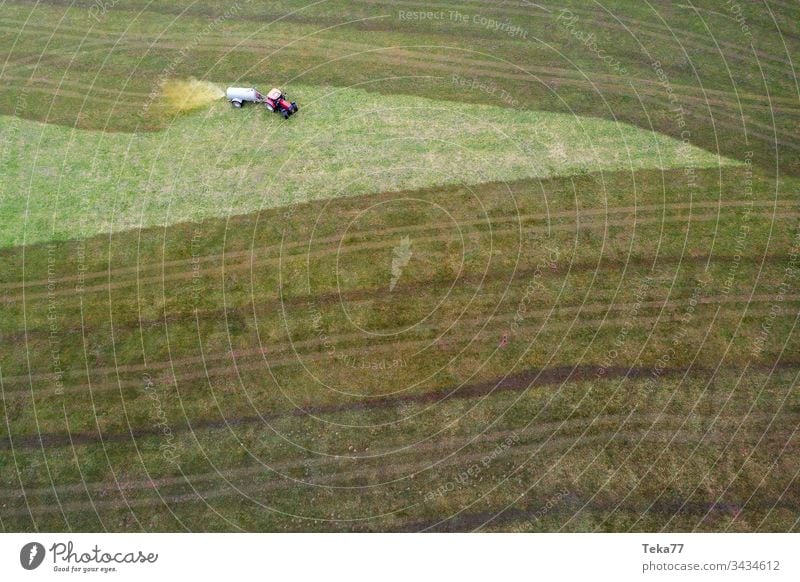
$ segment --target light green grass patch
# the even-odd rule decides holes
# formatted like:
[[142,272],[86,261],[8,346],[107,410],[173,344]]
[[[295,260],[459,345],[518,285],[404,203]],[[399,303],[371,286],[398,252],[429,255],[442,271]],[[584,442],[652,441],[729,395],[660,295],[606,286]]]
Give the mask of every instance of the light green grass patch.
[[405,96],[387,96],[356,89],[292,86],[288,92],[301,106],[299,114],[287,121],[256,106],[234,111],[224,100],[196,113],[176,117],[171,126],[161,133],[120,134],[78,130],[8,117],[0,118],[5,187],[0,215],[0,246],[88,236],[107,232],[236,214],[312,200],[457,183],[475,184],[483,182],[645,168],[710,167],[737,163],[666,136],[621,123],[548,112],[518,111],[487,105],[472,105]]

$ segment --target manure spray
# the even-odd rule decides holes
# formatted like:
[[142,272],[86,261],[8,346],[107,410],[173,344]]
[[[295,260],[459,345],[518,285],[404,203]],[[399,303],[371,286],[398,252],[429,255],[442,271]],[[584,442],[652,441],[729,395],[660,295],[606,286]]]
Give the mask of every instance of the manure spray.
[[206,106],[225,96],[224,90],[210,82],[191,78],[187,80],[170,79],[163,82],[161,88],[162,98],[169,108],[177,112],[189,111]]

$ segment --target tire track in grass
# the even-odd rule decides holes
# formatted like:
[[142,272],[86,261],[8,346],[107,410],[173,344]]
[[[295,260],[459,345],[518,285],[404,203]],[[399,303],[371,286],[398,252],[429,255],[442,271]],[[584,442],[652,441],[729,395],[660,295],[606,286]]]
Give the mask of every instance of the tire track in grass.
[[[597,365],[564,366],[532,369],[516,374],[463,386],[441,388],[420,393],[386,397],[380,396],[352,403],[320,405],[275,412],[269,411],[232,418],[191,420],[183,417],[190,425],[173,427],[173,432],[178,433],[207,428],[213,429],[262,423],[266,420],[293,417],[316,416],[346,412],[377,410],[392,408],[404,403],[434,404],[453,398],[461,399],[479,397],[510,391],[519,392],[529,388],[562,384],[566,382],[576,383],[596,379]],[[14,435],[14,448],[60,447],[72,444],[79,445],[99,442],[100,434],[86,432],[66,434],[50,432],[33,435]],[[652,371],[652,366],[627,367],[618,366],[605,368],[604,379],[613,378],[637,379],[648,376]],[[160,429],[132,429],[128,432],[107,432],[102,435],[103,442],[123,442],[133,438],[141,439],[161,434]],[[664,368],[658,378],[665,378],[685,374],[695,376],[709,373],[710,368],[696,367],[684,367]],[[780,369],[794,369],[799,362],[781,362]],[[754,371],[773,370],[772,366],[750,366]],[[0,441],[0,450],[8,449],[10,445],[6,438]],[[727,368],[719,367],[725,370],[737,370],[732,367]]]
[[[284,342],[247,350],[225,351],[206,355],[205,362],[213,362],[231,358],[237,361],[236,368],[242,371],[264,370],[265,364],[272,368],[299,365],[299,359],[294,356],[264,361],[264,356],[273,356],[291,352],[302,356],[302,362],[322,362],[330,360],[330,355],[316,353],[322,344],[318,336],[310,339],[295,341],[288,344]],[[90,370],[94,373],[105,375],[143,371],[170,371],[190,366],[192,370],[181,370],[175,375],[170,374],[168,381],[171,386],[181,382],[226,376],[234,369],[231,365],[212,367],[200,372],[195,367],[204,360],[197,355],[168,361],[107,367]],[[541,322],[540,318],[549,315],[562,316],[630,310],[633,304],[621,304],[610,306],[606,302],[563,307],[555,309],[530,310],[525,313],[530,324],[521,328],[533,327]],[[412,351],[418,348],[430,347],[431,337],[441,333],[436,326],[421,328],[431,333],[425,338],[381,345],[390,354],[405,350]],[[716,297],[700,298],[698,304],[706,304],[773,303],[775,296],[726,297],[721,303]],[[91,387],[94,393],[139,386],[140,380],[122,380],[118,379],[106,382],[92,382]],[[471,336],[470,342],[479,337],[493,342],[501,330],[509,325],[514,317],[514,313],[493,319],[499,326]],[[10,395],[30,393],[33,376],[23,376],[6,377],[6,384],[23,386],[18,389],[7,389],[6,393]],[[640,309],[679,309],[685,306],[683,298],[669,302],[658,300],[639,303]],[[583,326],[603,326],[609,329],[624,325],[627,320],[623,318],[616,320],[601,319],[581,321]],[[636,317],[639,324],[680,321],[682,314],[676,313],[670,316],[652,317]],[[339,355],[356,357],[364,353],[364,345],[336,350]],[[364,339],[359,333],[346,334],[327,337],[338,344],[354,339]],[[61,390],[65,393],[80,393],[89,388],[88,382],[75,385],[65,385]],[[58,394],[56,388],[34,390],[37,397],[46,397]],[[480,326],[484,319],[469,319],[454,327]],[[785,296],[785,302],[800,301],[800,295]],[[750,310],[750,316],[766,315],[766,311]],[[50,380],[53,374],[41,374],[36,376],[40,380]],[[248,364],[241,361],[253,357],[257,358],[256,362]],[[298,348],[309,348],[309,353],[296,353]],[[381,350],[372,350],[373,354]]]
[[[96,101],[117,104],[120,96],[132,97],[145,99],[149,97],[149,93],[141,93],[127,90],[122,92],[118,89],[107,89],[99,86],[93,87],[91,95],[87,98],[86,94],[78,91],[81,87],[86,88],[82,83],[64,83],[44,77],[18,77],[5,75],[3,81],[22,81],[22,87],[28,83],[32,83],[41,88],[43,92],[51,96],[55,99],[62,97],[78,97],[87,99],[87,103],[91,103]],[[63,88],[73,85],[77,91],[67,91]],[[110,95],[108,99],[99,96],[98,93]],[[123,102],[118,103],[124,107]],[[51,87],[46,90],[45,87]]]
[[[196,316],[205,321],[221,321],[226,313],[240,313],[259,317],[282,305],[280,299],[271,299],[271,293],[264,296],[251,294],[246,303],[222,309],[197,310],[191,313],[166,317],[166,323],[177,324],[194,321]],[[597,271],[614,271],[625,265],[647,268],[654,264],[651,256],[628,261],[606,260],[599,267],[596,261],[571,263],[569,271],[564,273],[540,272],[534,267],[517,270],[514,279],[507,284],[513,285],[528,281],[533,274],[539,274],[543,279]],[[324,293],[313,296],[315,303],[320,306],[337,304],[341,300],[357,304],[386,299],[389,294],[384,288],[363,288],[341,293]],[[725,264],[737,262],[736,256],[720,256],[698,255],[687,258],[665,257],[658,261],[660,266],[683,264],[705,265],[711,258]],[[120,331],[138,331],[142,328],[159,327],[165,322],[165,318],[148,319],[136,317],[130,320],[117,319],[114,329]],[[554,315],[572,313],[579,307],[579,311],[595,312],[604,305],[611,311],[631,307],[626,303],[583,303],[579,306],[563,305],[554,311]],[[25,333],[4,333],[5,339],[10,342],[23,341],[27,338],[45,337],[50,333],[48,328],[29,327]],[[6,382],[12,384],[48,378],[49,374],[25,374],[18,376],[6,376]],[[298,296],[284,297],[283,305],[291,306],[306,305],[310,296]],[[645,305],[672,308],[678,306],[683,298],[679,297],[665,303],[656,298]],[[405,287],[391,292],[392,297],[418,296],[417,288]],[[786,255],[765,255],[763,263],[781,264],[786,260]],[[95,326],[86,325],[81,328],[68,328],[67,332],[77,331],[94,332],[105,328],[100,324]],[[117,369],[108,367],[94,368],[98,372],[138,370],[121,364]],[[432,285],[436,279],[417,280],[417,287],[436,289]],[[458,280],[466,285],[479,282],[480,277],[465,276]],[[253,355],[259,350],[254,348],[250,350],[237,350],[234,355]],[[507,275],[506,271],[488,271],[487,277],[492,278]],[[545,315],[550,311],[536,310],[526,312],[533,317]],[[510,315],[499,313],[494,319],[502,321]],[[212,360],[223,356],[229,352],[208,355]],[[737,296],[733,296],[733,302],[738,302]],[[331,339],[338,339],[343,336],[337,335]],[[308,345],[301,340],[298,345]],[[419,329],[427,329],[426,325]]]
[[[734,209],[748,207],[770,209],[774,207],[785,208],[800,208],[800,202],[792,199],[783,200],[734,200],[699,202],[679,202],[660,204],[603,208],[576,209],[546,213],[531,213],[514,216],[491,216],[489,220],[472,218],[454,221],[458,227],[472,227],[530,221],[550,221],[563,218],[578,218],[582,224],[587,217],[605,217],[611,215],[636,213],[637,217],[643,213],[669,210],[722,209]],[[109,276],[139,274],[152,269],[160,271],[166,267],[187,267],[194,261],[201,263],[219,261],[230,258],[250,258],[254,253],[261,252],[267,253],[281,248],[280,242],[265,246],[225,253],[175,259],[159,262],[143,263],[137,266],[119,267],[114,269],[90,272],[80,275],[70,275],[54,278],[49,281],[44,279],[0,283],[0,290],[47,286],[51,282],[59,284],[103,278],[109,278]],[[429,222],[404,226],[379,228],[367,231],[351,231],[354,236],[388,236],[392,234],[452,228],[453,222]],[[309,241],[290,241],[282,246],[286,249],[306,248]],[[333,236],[317,238],[316,244],[338,244],[341,237]],[[356,208],[351,214],[355,215],[360,211]]]
[[[363,489],[362,485],[336,485],[335,481],[368,478],[377,474],[387,479],[398,471],[403,475],[420,474],[434,467],[466,466],[482,460],[486,454],[486,450],[449,458],[433,465],[427,459],[404,464],[388,463],[378,468],[357,469],[343,473],[336,473],[317,478],[317,482],[306,485],[310,487],[329,487],[352,489]],[[284,479],[283,481],[262,483],[251,485],[227,484],[220,488],[207,490],[200,493],[191,493],[134,499],[126,497],[129,507],[146,507],[199,502],[206,503],[210,499],[246,495],[249,500],[263,506],[261,501],[253,500],[250,496],[298,487],[297,479]],[[691,444],[697,442],[698,437],[704,437],[705,445],[728,443],[729,435],[714,435],[710,439],[706,434],[695,431],[681,431],[680,437],[667,430],[654,430],[650,429],[620,433],[611,428],[604,432],[580,439],[580,446],[642,441],[651,442],[668,442],[680,444]],[[551,453],[566,447],[574,447],[575,436],[560,436],[554,438],[550,435],[544,442],[516,446],[503,450],[494,458],[495,462],[523,457],[527,461],[539,453]],[[95,501],[64,503],[64,511],[87,511],[92,505],[101,510],[114,510],[128,507],[121,501]],[[30,508],[36,516],[56,512],[57,508],[48,505]],[[6,511],[9,516],[20,517],[30,515],[26,509]],[[779,441],[781,437],[776,434],[769,441]],[[374,518],[352,518],[358,522]],[[441,525],[441,519],[432,521]]]
[[[534,78],[554,92],[564,86],[575,87],[589,91],[602,91],[624,96],[629,96],[631,89],[630,83],[616,85],[596,82],[590,79],[555,78],[524,73],[509,73],[475,69],[470,72],[485,77],[518,81],[524,80],[531,82]],[[716,120],[714,126],[741,132],[741,114],[738,103],[729,103],[709,98],[681,95],[682,100],[706,110],[712,105],[730,108],[735,112],[727,116],[734,121],[728,122]],[[748,124],[765,130],[771,133],[764,134],[749,130],[748,135],[771,143],[775,142],[800,152],[800,147],[797,143],[794,134],[756,121],[750,117]],[[671,110],[669,100],[657,98],[663,95],[663,88],[636,88],[641,94],[642,101],[655,105],[666,112]],[[428,61],[427,68],[446,73],[452,73],[452,69],[446,64],[433,64]],[[414,68],[401,59],[385,57],[385,61],[395,67],[406,66]],[[704,121],[708,121],[708,113],[697,115],[687,106],[687,112]],[[777,109],[764,106],[763,109],[774,114]],[[635,120],[625,122],[618,118],[618,122],[635,125]],[[788,139],[778,139],[776,135],[781,135]],[[723,111],[715,110],[714,114],[721,114]]]
[[[600,313],[608,311],[623,311],[631,308],[633,304],[623,303],[611,305],[607,303],[599,303],[589,304],[583,303],[579,305],[567,305],[552,310],[554,315],[572,315],[582,313]],[[755,295],[751,296],[735,296],[715,297],[704,297],[699,300],[698,304],[710,304],[765,303],[774,302],[776,296],[768,295]],[[227,351],[207,355],[207,360],[223,359],[231,356],[244,357],[275,353],[287,349],[285,342],[251,349],[238,350],[233,353]],[[677,298],[672,301],[656,300],[638,303],[642,308],[665,309],[673,309],[683,307],[686,298]],[[139,363],[114,367],[95,368],[92,372],[105,373],[140,371],[145,369]],[[153,362],[154,369],[167,368],[173,365],[196,364],[200,361],[195,357],[175,359],[171,362]],[[52,375],[46,374],[11,376],[5,378],[8,384],[25,383],[32,379],[49,379]],[[315,348],[321,346],[320,339],[313,338],[293,342],[294,346]],[[532,319],[550,314],[551,308],[546,309],[526,311],[527,315]],[[330,336],[330,339],[347,341],[352,338],[362,338],[360,334],[345,334]],[[783,296],[786,303],[800,300],[800,295]],[[466,325],[480,325],[484,319],[466,319]],[[501,323],[506,321],[513,315],[501,314],[494,319]],[[637,321],[650,321],[650,317],[637,318]],[[764,314],[760,311],[753,310],[753,316]],[[606,320],[610,326],[614,326],[615,320]],[[487,332],[493,338],[494,329]],[[399,345],[406,345],[401,343],[390,344],[395,347]],[[429,330],[424,325],[421,329]],[[13,394],[14,390],[6,391]],[[129,329],[139,329],[133,326]],[[615,322],[622,323],[623,319]],[[429,329],[436,330],[435,326]]]
[[[471,58],[457,54],[476,54],[475,50],[456,47],[429,46],[424,45],[381,47],[371,44],[331,39],[321,39],[304,45],[304,54],[328,55],[333,51],[355,57],[368,55],[377,59],[391,58],[395,64],[412,67],[419,70],[429,63],[435,62],[449,71],[476,73],[497,71],[529,79],[533,75],[549,81],[567,80],[623,91],[629,90],[630,77],[598,71],[590,71],[591,79],[587,80],[584,72],[573,68],[553,66],[528,65],[523,68],[500,58]],[[791,107],[790,112],[800,111],[797,107],[797,100],[789,97],[777,96],[771,100],[765,95],[743,91],[738,92],[677,83],[672,85],[678,95],[688,100],[703,101],[709,96],[708,103],[737,107],[741,101],[749,102],[747,107],[773,111],[779,102]],[[178,51],[184,49],[187,42],[193,39],[194,35],[190,33],[183,35],[177,34],[161,36],[158,43],[130,38],[99,40],[94,44],[104,44],[127,50],[144,49],[153,50]],[[286,43],[272,37],[259,39],[258,49],[247,46],[241,46],[223,35],[211,34],[204,38],[204,46],[225,50],[235,49],[239,52],[259,52],[266,48],[283,49]],[[656,79],[636,78],[637,89],[643,94],[657,94],[664,90]],[[438,54],[430,52],[431,48],[449,48],[454,54]],[[768,70],[784,73],[785,68],[765,63]],[[82,85],[75,81],[74,86],[78,90]],[[17,30],[0,26],[1,30]],[[59,38],[71,38],[67,35],[58,35]],[[83,33],[76,33],[75,40]],[[49,31],[40,33],[49,35]],[[36,34],[33,30],[27,33]]]
[[[310,296],[300,295],[284,296],[283,301],[265,289],[257,294],[252,291],[246,304],[232,306],[226,309],[199,309],[191,313],[172,313],[156,319],[139,318],[117,319],[114,330],[129,330],[160,326],[165,322],[174,324],[192,320],[197,316],[205,320],[219,320],[227,313],[263,314],[282,305],[294,306],[306,304]],[[407,287],[389,292],[382,287],[353,289],[339,293],[325,292],[313,296],[317,305],[330,305],[345,299],[350,304],[384,299],[388,297],[416,296],[416,291]],[[601,265],[596,261],[570,263],[569,275],[598,271],[614,270],[624,266],[652,267],[652,257],[642,257],[622,262],[616,259],[604,257]],[[676,257],[664,256],[659,259],[659,265],[693,264],[704,265],[712,259],[717,263],[728,263],[737,262],[736,255],[697,255],[688,257]],[[4,337],[9,341],[27,341],[38,336],[44,337],[49,334],[49,326],[39,327],[31,323],[25,332],[6,332]],[[543,279],[558,276],[547,271],[539,273],[538,267],[519,268],[514,272],[515,279],[507,284],[520,284],[536,273]],[[483,281],[483,276],[465,274],[457,280],[460,285],[468,286]],[[775,254],[762,256],[761,264],[777,264],[785,261],[785,255]],[[417,281],[419,287],[437,289],[434,284],[440,282],[436,277]],[[508,270],[489,270],[486,275],[489,279],[496,277],[500,280],[509,275]],[[98,331],[99,326],[87,325],[81,329],[90,332]],[[258,309],[253,311],[253,305],[259,305]],[[74,327],[66,331],[78,331]],[[12,384],[16,377],[10,376]],[[594,305],[587,304],[587,309]]]
[[[131,286],[184,280],[200,276],[215,274],[222,271],[229,272],[248,271],[256,267],[265,267],[297,257],[319,258],[337,254],[384,250],[393,248],[398,244],[396,240],[387,239],[379,242],[362,243],[340,247],[331,247],[303,254],[280,255],[270,258],[263,256],[277,250],[272,246],[254,250],[237,252],[253,257],[258,253],[263,253],[261,257],[245,262],[213,266],[195,271],[191,270],[168,274],[163,276],[153,276],[101,285],[86,286],[82,289],[84,294],[122,289]],[[720,214],[705,214],[688,217],[661,217],[648,219],[638,218],[631,220],[581,222],[579,232],[609,228],[684,222],[688,224],[717,221]],[[522,233],[549,234],[553,232],[572,232],[576,226],[572,224],[556,224],[534,227],[522,227]],[[74,289],[60,289],[51,293],[45,292],[26,294],[26,301],[74,295]],[[451,233],[442,235],[415,238],[415,243],[425,243],[446,242],[452,239]],[[786,212],[778,215],[773,214],[764,216],[774,219],[788,219],[800,217],[800,212]],[[494,234],[514,233],[519,231],[513,227],[493,229]],[[21,301],[22,295],[4,298],[5,304]],[[304,243],[297,243],[293,248],[308,247],[308,241]],[[184,262],[191,262],[191,257]],[[488,233],[480,232],[483,236]],[[756,219],[757,215],[751,218]]]
[[[637,35],[649,36],[657,39],[662,42],[661,46],[671,46],[677,41],[681,46],[691,48],[698,48],[715,55],[719,54],[719,48],[715,45],[707,44],[708,36],[680,28],[665,27],[664,25],[655,22],[614,14],[614,21],[607,17],[609,10],[597,11],[572,6],[568,8],[573,12],[584,15],[592,19],[592,24],[612,29],[616,32],[629,32],[628,28],[620,24],[626,22],[632,24],[635,28]],[[718,40],[716,44],[731,50],[723,54],[727,58],[734,58],[750,53],[742,50],[741,45],[726,41]],[[765,52],[753,47],[753,53],[758,55],[764,62],[792,66],[792,61],[777,57],[772,53]],[[786,69],[774,67],[776,71],[786,74]],[[557,11],[560,7],[551,6],[552,11]],[[674,36],[682,36],[683,40],[677,40]],[[741,60],[747,60],[744,56]],[[762,97],[768,99],[767,95]]]
[[[629,32],[621,22],[633,23],[643,35],[653,37],[665,42],[669,46],[677,42],[673,35],[677,33],[683,37],[679,42],[684,46],[718,54],[718,47],[709,45],[707,36],[679,28],[667,28],[657,22],[614,14],[615,20],[608,17],[608,11],[594,10],[570,6],[569,10],[592,19],[592,24],[623,33]],[[264,47],[264,42],[276,39],[273,46],[282,48],[287,42],[296,38],[291,32],[283,34],[279,31],[270,30],[268,34],[253,37],[258,39],[258,46]],[[509,14],[529,19],[531,14],[528,8],[517,9],[512,6],[494,4],[491,8],[493,14]],[[334,46],[360,51],[373,46],[363,43],[325,38],[321,40]],[[783,67],[778,69],[774,63],[782,65],[791,65],[791,61],[777,57],[773,54],[756,49],[756,53],[772,67],[783,73]],[[180,48],[196,36],[196,32],[172,32],[164,34],[162,38],[181,43]],[[394,9],[401,5],[417,9],[419,5],[412,2],[388,2],[377,0],[370,0],[364,3]],[[114,28],[97,28],[98,32],[110,36],[109,42],[131,40],[136,40],[129,37],[118,39],[119,30]],[[742,52],[736,43],[720,42],[721,45],[732,50],[724,56],[731,58],[741,57]],[[231,43],[226,36],[218,33],[209,33],[208,38],[210,43],[220,42],[226,48]],[[550,14],[537,13],[537,18],[554,18],[563,6],[544,6],[550,10]],[[84,29],[75,26],[65,26],[58,29],[74,33],[76,40]],[[36,24],[26,27],[32,30],[42,29],[41,34],[52,34],[52,28]],[[461,4],[462,8],[468,6],[485,10],[486,6],[482,4],[466,2]],[[208,14],[189,13],[189,19],[206,19]],[[14,24],[23,24],[20,20],[6,17],[2,21]],[[492,38],[493,42],[504,41],[514,45],[513,39]],[[304,18],[298,23],[289,17],[288,22],[293,25],[307,23]],[[239,17],[246,21],[254,19],[246,14]],[[476,38],[487,41],[487,37],[480,35]],[[156,10],[149,13],[152,15],[162,13]]]
[[[499,512],[492,510],[460,515],[444,523],[437,519],[414,521],[388,531],[400,533],[413,533],[417,532],[442,533],[475,532],[488,527],[510,526],[499,531],[519,532],[519,527],[524,524],[535,523],[541,516],[541,511],[548,501],[546,496],[539,505],[529,504],[527,509],[510,508]],[[620,508],[638,517],[646,508],[649,513],[661,515],[674,515],[678,508],[683,507],[680,515],[700,515],[713,510],[728,515],[734,514],[739,506],[732,504],[716,504],[712,502],[689,502],[679,499],[668,499],[652,505],[643,502],[638,504],[632,503]],[[582,512],[590,513],[605,514],[616,504],[613,500],[586,503],[581,502]],[[793,510],[797,508],[795,502],[782,499],[767,499],[751,506],[757,510],[767,509],[773,506]],[[570,509],[555,507],[547,512],[547,516],[572,516]],[[520,525],[511,527],[515,523]]]
[[[148,489],[186,484],[186,479],[193,482],[216,481],[223,472],[225,477],[236,478],[246,477],[261,472],[275,472],[312,466],[317,467],[341,461],[349,462],[386,456],[394,454],[404,455],[409,454],[395,448],[387,448],[380,450],[374,450],[368,455],[353,455],[335,459],[324,457],[310,461],[306,460],[278,461],[269,465],[265,464],[247,467],[230,467],[220,472],[209,472],[197,474],[174,476],[125,483],[124,490]],[[439,452],[451,446],[461,448],[465,445],[497,441],[516,434],[517,430],[510,429],[491,432],[446,437],[414,446],[412,453],[427,452]],[[57,487],[58,493],[83,493],[87,490],[94,492],[114,490],[115,482],[104,482],[71,484]],[[567,421],[552,421],[536,424],[536,433],[549,434],[546,429],[565,426],[576,429],[584,425],[588,419],[580,418]],[[602,418],[592,417],[592,422],[615,422],[625,420],[628,414],[607,415]],[[9,499],[23,496],[23,492],[18,489],[0,490],[0,499]],[[52,488],[28,489],[24,492],[30,496],[45,495],[51,492]],[[653,414],[651,420],[657,420],[657,415]],[[642,415],[643,423],[647,417]]]
[[[421,452],[443,453],[448,460],[467,446],[499,442],[521,433],[528,437],[534,436],[539,437],[551,436],[557,433],[577,431],[582,432],[588,421],[593,427],[608,424],[614,425],[606,429],[600,434],[611,434],[620,422],[630,418],[626,412],[599,416],[577,417],[565,420],[551,420],[535,424],[535,429],[505,429],[488,432],[454,435],[416,445],[412,448],[397,447],[374,450],[368,455],[349,454],[336,457],[322,457],[310,460],[282,459],[273,463],[248,466],[228,467],[221,471],[175,475],[144,480],[123,481],[121,489],[125,491],[156,489],[187,485],[187,481],[193,483],[218,481],[220,477],[231,478],[244,478],[260,473],[277,473],[291,470],[376,459],[391,455],[414,456]],[[116,492],[117,483],[112,481],[67,484],[55,487],[59,494]],[[635,420],[638,424],[651,427],[657,424],[679,424],[684,420],[684,416],[649,413],[636,416]],[[19,489],[0,490],[0,499],[23,498],[23,492]],[[747,417],[748,421],[769,421],[775,418],[775,413],[762,412]],[[27,488],[24,493],[31,496],[45,496],[52,493],[53,487],[35,489]],[[715,413],[697,415],[697,419],[710,419],[717,418]],[[741,418],[733,413],[720,419],[724,422]],[[336,477],[347,477],[349,472],[336,472]],[[560,433],[560,437],[575,436]],[[625,426],[634,426],[631,422]]]
[[[630,92],[630,79],[616,83],[604,81],[597,81],[594,74],[589,80],[583,75],[579,78],[568,78],[543,75],[535,75],[531,72],[521,72],[517,67],[514,73],[494,71],[481,68],[480,64],[487,61],[480,61],[468,69],[472,75],[513,80],[531,80],[535,77],[539,81],[548,84],[573,86],[594,91],[600,90],[627,96]],[[694,96],[685,93],[675,92],[684,100],[707,110],[710,105],[731,109],[733,113],[727,116],[733,121],[731,123],[717,121],[716,126],[736,130],[741,130],[741,108],[740,101],[746,98],[739,94],[740,99],[729,101],[708,97],[713,94],[736,95],[735,92],[724,92],[712,89],[698,89],[700,95]],[[657,105],[666,111],[671,110],[671,103],[659,98],[664,92],[658,81],[637,80],[637,91],[646,97],[644,101]],[[747,132],[752,137],[758,137],[771,143],[775,140],[774,131],[790,140],[777,140],[781,145],[798,149],[793,134],[748,118],[748,124],[767,130],[769,134],[758,134],[752,131]],[[779,111],[794,114],[798,109],[788,107],[797,105],[797,101],[791,98],[781,98],[787,103],[785,107],[773,104],[756,105],[748,104],[745,110],[758,109],[772,113]],[[437,65],[431,65],[429,60],[420,54],[417,67],[424,65],[443,72],[459,72],[463,73],[463,69],[453,69],[447,64],[449,60]],[[385,60],[390,61],[393,66],[413,66],[407,59],[384,56]],[[756,97],[769,102],[769,97],[748,94],[751,98]],[[709,117],[705,113],[698,118],[706,121]]]
[[[48,84],[58,87],[55,89],[44,85],[41,79],[30,78],[25,80],[30,83],[37,82],[34,84],[28,85],[24,85],[26,92],[30,94],[37,93],[41,93],[54,99],[59,98],[72,98],[91,103],[100,103],[112,105],[119,115],[120,110],[128,110],[133,112],[137,112],[141,109],[141,105],[135,101],[125,100],[120,100],[119,96],[114,98],[100,96],[93,92],[88,97],[85,92],[81,93],[77,88],[76,83],[76,90],[66,90],[62,87],[68,86],[68,84],[61,84],[53,81]],[[44,122],[36,120],[36,123],[40,123],[43,125],[59,125]],[[117,91],[117,95],[128,94]],[[79,131],[91,131],[89,130],[79,129]],[[107,92],[113,93],[112,89]]]
[[[394,47],[385,53],[379,52],[379,56],[397,66],[423,68],[433,62],[437,63],[436,69],[440,71],[498,78],[514,80],[536,80],[620,94],[630,94],[631,77],[608,75],[590,71],[588,80],[582,71],[558,67],[516,66],[507,65],[504,61],[492,61],[426,54],[407,50],[438,48],[430,46],[421,45],[408,47]],[[713,105],[739,110],[741,101],[752,101],[746,104],[745,109],[767,112],[779,111],[789,113],[800,113],[797,100],[784,97],[772,105],[766,96],[750,93],[739,93],[740,101],[735,100],[737,92],[702,88],[678,84],[671,85],[682,100],[703,105]],[[658,80],[634,79],[637,92],[651,98],[663,95],[663,87]],[[456,48],[455,52],[470,52],[465,49]],[[452,63],[460,63],[463,67],[453,67]],[[357,51],[352,56],[357,58],[361,56]]]
[[[264,367],[264,356],[275,358],[290,352],[303,357],[303,361],[324,361],[331,358],[318,353],[322,344],[319,339],[312,338],[285,343],[275,343],[256,348],[219,351],[206,355],[205,361],[212,362],[233,358],[238,362],[256,357],[260,364],[243,368],[247,371]],[[154,361],[146,365],[135,363],[123,364],[116,368],[108,366],[89,369],[91,373],[103,376],[149,371],[156,372],[201,364],[203,359],[198,356],[186,356],[169,361]],[[418,330],[425,333],[414,340],[382,344],[379,349],[369,353],[384,353],[380,350],[388,350],[387,355],[402,349],[412,349],[418,346],[431,347],[431,338],[441,335],[441,328],[434,326],[418,326]],[[327,338],[342,347],[336,351],[343,356],[364,355],[364,346],[357,342],[364,339],[360,333],[343,333]],[[29,376],[9,376],[9,385],[20,385],[24,388],[6,390],[9,395],[30,393],[31,381],[52,381],[52,373],[40,373]],[[496,327],[471,336],[473,341],[479,338],[493,344],[495,340],[513,321],[513,316],[506,315],[493,318]],[[626,318],[581,319],[581,325],[589,328],[602,327],[608,331],[623,327],[627,322]],[[641,327],[661,322],[667,324],[682,321],[680,312],[661,316],[639,316],[635,320]],[[794,315],[795,311],[788,307],[778,310],[748,308],[748,317],[752,319],[769,316],[772,311],[778,315]],[[534,329],[544,321],[538,316],[546,316],[549,311],[526,311],[529,324],[520,326],[520,330]],[[481,327],[484,319],[462,319],[448,329],[469,331],[469,326]],[[298,364],[297,356],[279,359],[270,359],[267,363],[273,367],[283,367]],[[596,307],[586,306],[580,310],[590,313],[619,311],[623,308],[601,305]],[[87,388],[89,384],[79,383],[64,386],[64,393],[79,393]],[[223,376],[233,368],[224,366],[208,368],[211,376]],[[35,389],[35,397],[47,397],[57,395],[55,388]],[[557,330],[571,322],[552,319],[548,331]],[[84,376],[84,370],[65,370],[62,377]],[[110,383],[93,384],[93,390],[100,392],[113,388]],[[197,378],[180,372],[174,379],[185,380]],[[122,388],[136,387],[136,381],[122,381]],[[722,313],[735,313],[731,310]],[[447,344],[453,347],[450,339]]]

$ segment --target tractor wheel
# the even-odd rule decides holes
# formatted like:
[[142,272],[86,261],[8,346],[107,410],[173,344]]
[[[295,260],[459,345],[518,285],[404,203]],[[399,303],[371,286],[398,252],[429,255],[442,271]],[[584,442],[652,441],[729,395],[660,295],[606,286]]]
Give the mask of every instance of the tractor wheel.
[[293,112],[297,112],[299,109],[300,108],[296,105],[298,104],[293,104]]
[[289,116],[289,112],[284,110],[282,113],[284,119],[288,119]]

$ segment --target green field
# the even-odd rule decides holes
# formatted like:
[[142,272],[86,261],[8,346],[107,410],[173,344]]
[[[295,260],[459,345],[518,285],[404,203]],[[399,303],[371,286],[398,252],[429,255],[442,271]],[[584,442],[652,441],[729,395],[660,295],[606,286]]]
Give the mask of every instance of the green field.
[[0,244],[10,246],[237,214],[317,199],[462,183],[467,184],[602,171],[681,167],[714,167],[736,163],[671,138],[619,123],[547,112],[530,112],[490,106],[471,105],[406,96],[383,96],[356,89],[325,89],[301,86],[292,88],[292,97],[303,103],[304,123],[288,123],[258,107],[236,112],[223,99],[195,114],[179,118],[164,131],[142,135],[79,130],[4,117],[0,125],[11,138],[6,143],[5,176],[11,184],[27,185],[4,208]]
[[[785,3],[743,4],[740,22],[720,2],[590,4],[323,2],[67,2],[4,2],[0,19],[0,296],[0,528],[4,531],[799,531],[800,295],[800,90],[793,74],[800,51],[800,8]],[[219,85],[282,86],[302,109],[287,121],[258,108],[233,109],[222,100],[182,112],[165,100],[163,83],[193,78]]]

